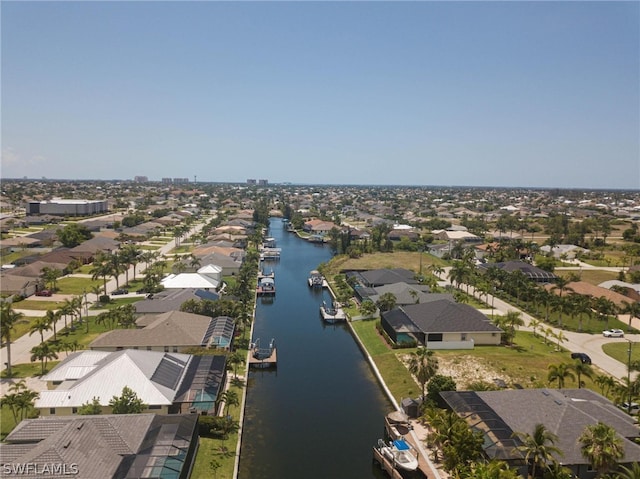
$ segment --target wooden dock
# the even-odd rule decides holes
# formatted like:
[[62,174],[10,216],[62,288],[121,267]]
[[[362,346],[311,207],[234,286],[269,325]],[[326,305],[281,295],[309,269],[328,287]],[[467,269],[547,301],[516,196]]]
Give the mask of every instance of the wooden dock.
[[276,367],[277,363],[277,350],[274,339],[272,340],[268,348],[259,348],[259,338],[251,349],[249,357],[249,367],[258,368],[265,368]]
[[391,461],[382,454],[380,450],[375,447],[373,449],[373,458],[375,462],[379,464],[382,469],[388,474],[391,479],[403,479],[402,474],[396,469]]

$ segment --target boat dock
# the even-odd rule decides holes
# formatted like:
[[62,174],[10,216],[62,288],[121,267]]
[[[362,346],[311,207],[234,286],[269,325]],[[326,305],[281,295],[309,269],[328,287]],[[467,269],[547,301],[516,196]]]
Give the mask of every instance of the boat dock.
[[373,447],[373,460],[388,474],[391,479],[403,479],[402,475],[394,466],[393,462],[384,456],[378,448]]
[[347,320],[347,316],[345,312],[335,303],[328,307],[324,301],[321,307],[320,305],[320,313],[323,320],[329,323],[343,322]]
[[277,364],[277,350],[274,339],[271,340],[268,348],[260,348],[260,339],[258,339],[250,345],[249,367],[260,368],[266,368],[275,367]]

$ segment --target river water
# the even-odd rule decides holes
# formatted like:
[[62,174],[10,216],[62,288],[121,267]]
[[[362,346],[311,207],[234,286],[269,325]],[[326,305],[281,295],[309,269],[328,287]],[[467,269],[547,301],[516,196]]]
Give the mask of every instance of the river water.
[[276,246],[282,249],[280,260],[263,262],[263,270],[275,272],[276,295],[272,302],[258,299],[253,340],[259,338],[262,347],[266,347],[272,338],[277,342],[278,368],[271,370],[252,370],[249,375],[239,472],[239,479],[352,479],[383,478],[384,474],[372,461],[372,448],[384,431],[384,415],[393,409],[346,325],[326,325],[319,317],[319,308],[323,300],[330,301],[329,293],[311,289],[307,284],[308,273],[320,264],[331,259],[331,251],[327,246],[308,242],[287,231],[281,219],[271,219],[269,236],[276,238]]

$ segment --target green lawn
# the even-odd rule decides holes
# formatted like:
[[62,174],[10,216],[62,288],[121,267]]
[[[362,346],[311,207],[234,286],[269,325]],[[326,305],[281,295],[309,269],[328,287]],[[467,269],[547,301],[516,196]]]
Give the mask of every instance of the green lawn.
[[31,327],[34,323],[39,317],[35,316],[26,316],[26,315],[16,322],[14,329],[12,332],[12,341],[14,341],[18,338],[28,333]]
[[620,362],[624,364],[628,364],[629,356],[629,347],[631,344],[631,362],[640,362],[640,343],[636,342],[626,342],[611,342],[603,345],[603,351],[608,355]]
[[64,301],[48,301],[25,300],[13,303],[13,309],[25,310],[42,311],[57,309],[61,308],[64,304]]
[[[29,363],[12,364],[12,373],[11,377],[18,378],[39,377],[42,373],[42,367],[40,361],[37,361]],[[45,370],[45,374],[53,369],[61,360],[55,360],[53,361],[48,361]],[[58,353],[59,359],[64,359],[66,353],[62,352]],[[4,378],[8,377],[4,369],[0,375],[0,376]]]
[[[521,331],[516,333],[514,346],[478,346],[472,350],[437,350],[434,355],[442,364],[467,365],[468,375],[473,375],[475,367],[496,372],[494,377],[502,379],[510,386],[518,384],[526,388],[555,387],[547,382],[549,366],[565,362],[571,363],[570,353],[564,350],[556,351],[557,345],[549,339],[546,343],[544,337],[527,332]],[[422,392],[401,361],[401,357],[409,355],[416,351],[416,348],[391,349],[383,340],[377,331],[375,325],[377,321],[353,321],[350,324],[365,346],[380,372],[387,386],[397,401],[407,397],[418,397]],[[582,377],[586,387],[601,392],[590,379]],[[566,383],[566,387],[577,387],[569,377]]]
[[[235,462],[235,450],[238,443],[238,432],[230,434],[225,440],[207,437],[200,437],[200,444],[196,457],[191,477],[198,478],[213,477],[217,479],[232,479]],[[240,406],[229,407],[228,413],[232,416],[235,421],[239,421],[240,415]],[[240,388],[233,385],[229,390],[235,390],[240,398],[246,393],[246,388]],[[220,466],[215,473],[210,465],[212,461],[217,462]],[[223,453],[224,448],[232,453]]]
[[58,290],[57,293],[79,295],[85,293],[89,294],[94,286],[98,286],[102,287],[104,283],[102,279],[93,280],[89,278],[75,277],[66,277],[58,280],[57,285]]

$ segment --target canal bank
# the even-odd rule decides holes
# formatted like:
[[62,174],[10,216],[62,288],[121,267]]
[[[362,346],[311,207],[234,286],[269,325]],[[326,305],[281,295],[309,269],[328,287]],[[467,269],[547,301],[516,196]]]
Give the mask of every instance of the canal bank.
[[278,345],[278,367],[271,370],[249,370],[243,408],[240,451],[236,476],[242,479],[277,478],[383,478],[384,474],[372,461],[371,449],[384,432],[384,417],[394,406],[356,341],[350,328],[345,324],[326,325],[319,317],[319,308],[323,300],[331,299],[327,291],[309,287],[307,283],[309,272],[332,258],[328,246],[305,241],[286,231],[281,220],[272,219],[269,232],[282,252],[281,258],[267,265],[274,271],[277,292],[271,300],[264,301],[258,298],[252,328],[252,340],[270,341],[274,337]]

